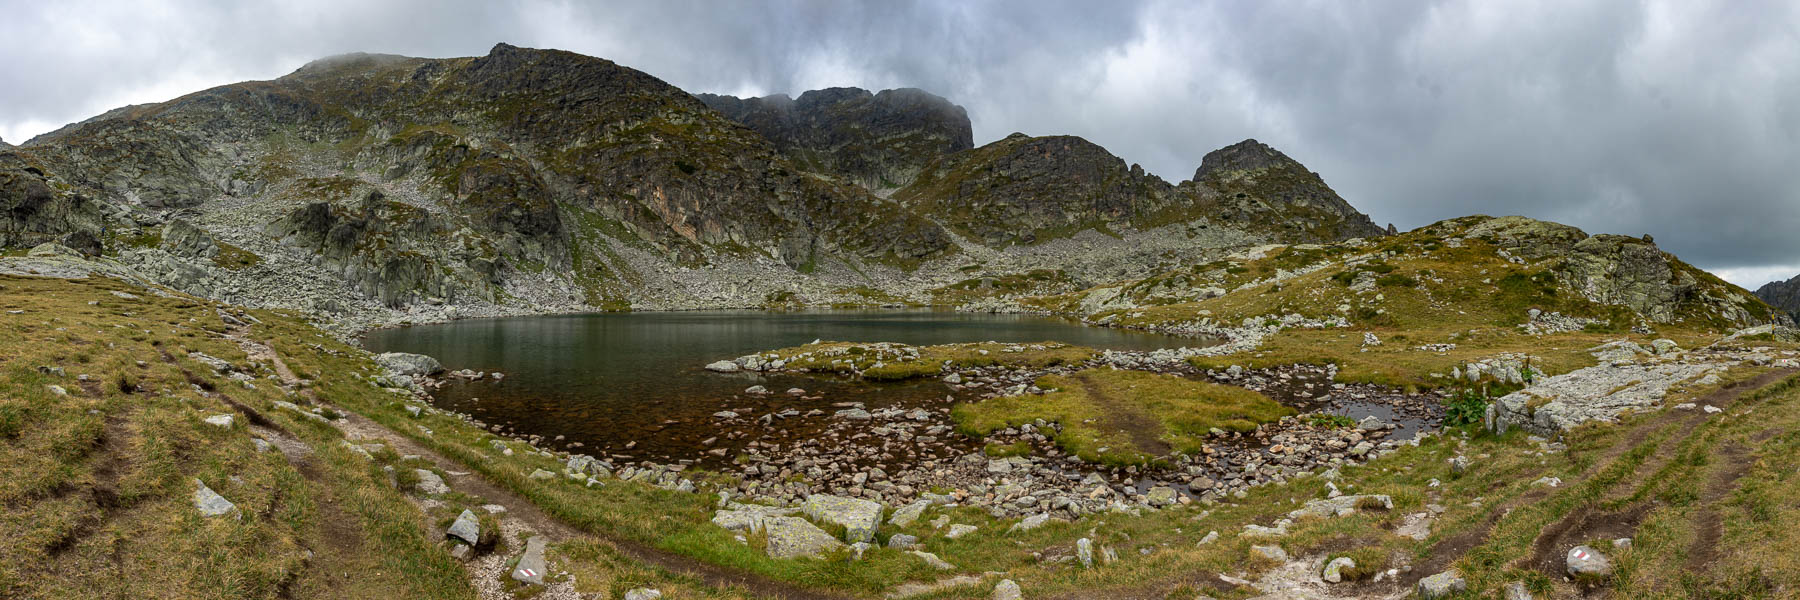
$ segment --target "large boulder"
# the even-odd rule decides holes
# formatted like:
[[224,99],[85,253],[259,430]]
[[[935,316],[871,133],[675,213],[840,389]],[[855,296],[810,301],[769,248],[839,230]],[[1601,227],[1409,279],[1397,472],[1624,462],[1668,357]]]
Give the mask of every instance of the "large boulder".
[[163,229],[160,247],[171,254],[185,258],[210,260],[217,256],[220,250],[214,238],[209,234],[183,219],[176,219],[167,223]]
[[465,509],[459,515],[446,532],[445,537],[463,541],[472,547],[480,544],[480,526],[478,518],[472,511]]
[[817,521],[841,526],[845,528],[845,541],[853,543],[858,542],[869,542],[874,538],[883,509],[881,504],[867,500],[820,494],[815,494],[808,497],[803,505],[802,510],[807,516]]
[[1612,576],[1613,568],[1608,557],[1588,546],[1582,545],[1570,549],[1566,556],[1566,570],[1570,576],[1578,578],[1604,578]]
[[766,554],[772,558],[816,557],[824,553],[844,548],[846,545],[812,523],[798,517],[771,517],[763,521],[767,537]]
[[1424,600],[1434,600],[1449,597],[1467,590],[1467,583],[1458,570],[1452,569],[1447,571],[1438,573],[1419,580],[1416,590],[1418,597]]
[[435,359],[427,355],[395,352],[377,354],[373,359],[384,368],[396,374],[407,376],[420,375],[433,375],[444,371],[444,367]]

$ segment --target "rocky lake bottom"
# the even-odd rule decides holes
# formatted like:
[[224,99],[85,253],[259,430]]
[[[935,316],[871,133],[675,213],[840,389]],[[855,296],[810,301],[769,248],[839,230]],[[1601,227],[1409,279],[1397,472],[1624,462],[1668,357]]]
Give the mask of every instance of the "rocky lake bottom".
[[[439,357],[452,374],[434,382],[433,403],[441,409],[467,415],[490,429],[578,455],[594,456],[606,469],[702,469],[739,476],[739,495],[787,500],[828,492],[901,504],[938,490],[968,490],[964,502],[988,506],[997,516],[1066,511],[1070,517],[1106,509],[1119,499],[1138,506],[1212,500],[1329,464],[1358,461],[1436,427],[1441,410],[1434,399],[1370,385],[1333,384],[1331,367],[1290,366],[1276,369],[1202,372],[1182,362],[1144,360],[1156,351],[1209,345],[1213,340],[1123,331],[1034,316],[899,310],[770,312],[725,311],[536,317],[471,321],[370,332],[364,343],[372,350],[413,352]],[[1302,418],[1285,419],[1245,432],[1218,432],[1196,453],[1163,453],[1153,465],[1106,465],[1081,461],[1059,449],[1053,439],[1059,424],[1041,422],[998,430],[981,439],[958,431],[950,413],[955,405],[1006,395],[1041,393],[1037,379],[1096,367],[1146,370],[1258,391],[1298,412],[1341,416],[1333,426]],[[708,362],[821,339],[927,344],[995,341],[1022,346],[1051,340],[1112,351],[1081,363],[1038,368],[1000,366],[950,369],[947,375],[896,382],[870,382],[830,374],[748,370],[724,374],[704,369]],[[1011,447],[1019,456],[989,456],[984,447]]]

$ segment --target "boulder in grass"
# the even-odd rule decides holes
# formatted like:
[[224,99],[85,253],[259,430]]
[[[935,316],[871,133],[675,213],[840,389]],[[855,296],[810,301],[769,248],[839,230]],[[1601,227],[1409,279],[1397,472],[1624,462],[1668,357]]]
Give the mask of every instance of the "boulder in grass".
[[472,511],[464,509],[448,529],[445,537],[462,541],[471,546],[477,546],[480,541],[480,525],[478,519]]
[[1570,549],[1566,556],[1566,570],[1570,576],[1578,578],[1605,578],[1612,576],[1613,568],[1609,559],[1598,551],[1588,546],[1582,545]]
[[767,543],[766,552],[769,557],[779,559],[805,557],[816,557],[826,552],[844,548],[845,544],[810,522],[796,517],[773,517],[764,519],[763,525],[767,535]]
[[845,542],[868,542],[874,538],[881,517],[882,507],[879,503],[867,500],[820,494],[809,495],[801,509],[807,516],[817,521],[845,527]]
[[241,514],[237,509],[234,504],[211,489],[202,481],[196,478],[194,481],[197,487],[193,499],[196,508],[203,516],[212,517],[230,515],[236,518],[241,518]]
[[1435,600],[1449,597],[1467,590],[1467,583],[1456,568],[1423,578],[1419,581],[1416,588],[1417,596],[1423,600]]
[[999,582],[994,589],[992,596],[993,600],[1022,600],[1022,593],[1020,587],[1013,581],[1008,578]]

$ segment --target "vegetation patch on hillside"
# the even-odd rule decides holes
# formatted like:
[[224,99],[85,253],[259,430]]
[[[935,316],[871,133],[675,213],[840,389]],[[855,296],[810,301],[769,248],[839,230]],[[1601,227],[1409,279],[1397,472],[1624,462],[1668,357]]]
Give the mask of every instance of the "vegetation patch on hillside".
[[1137,371],[1091,369],[1064,376],[1045,376],[1036,383],[1049,393],[1001,397],[954,407],[952,414],[962,432],[981,437],[1004,428],[1043,422],[1059,424],[1060,428],[1053,436],[1059,447],[1087,461],[1110,464],[1144,464],[1172,451],[1199,452],[1214,431],[1235,432],[1253,431],[1260,425],[1294,414],[1293,410],[1258,393],[1237,387],[1201,382],[1176,376]]

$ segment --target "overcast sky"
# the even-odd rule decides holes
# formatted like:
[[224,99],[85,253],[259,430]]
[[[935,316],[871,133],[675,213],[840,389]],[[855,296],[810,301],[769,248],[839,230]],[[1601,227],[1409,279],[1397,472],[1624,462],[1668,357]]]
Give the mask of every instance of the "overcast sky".
[[1054,2],[655,1],[629,3],[331,0],[268,3],[226,0],[0,1],[0,137],[13,143],[124,104],[160,101],[215,85],[281,76],[318,57],[357,50],[437,57],[483,55],[496,42],[565,49],[616,60],[694,92],[760,95],[835,86],[924,88],[967,107],[978,145],[1012,133],[1081,135],[1173,182],[1189,178],[1205,152],[1249,137],[1262,140],[1301,160],[1374,220],[1406,229],[1467,214],[1519,214],[1577,225],[1591,232],[1653,234],[1662,247],[1748,288],[1800,271],[1800,3],[1774,0],[1619,2],[1492,0],[1425,2]]

